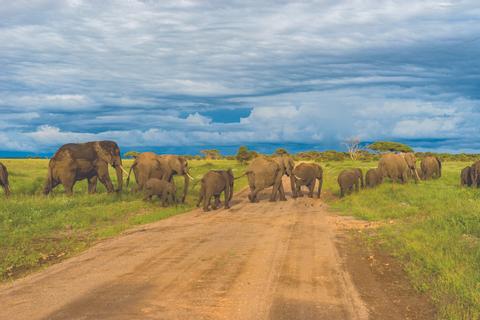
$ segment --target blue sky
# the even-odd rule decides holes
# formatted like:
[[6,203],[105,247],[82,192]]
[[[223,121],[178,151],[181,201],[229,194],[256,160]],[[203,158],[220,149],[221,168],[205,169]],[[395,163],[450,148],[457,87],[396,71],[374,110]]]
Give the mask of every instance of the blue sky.
[[0,17],[0,154],[49,153],[63,143],[105,139],[116,140],[124,150],[195,150],[204,146],[218,146],[227,151],[241,144],[261,146],[287,145],[293,148],[341,149],[343,140],[357,136],[361,141],[392,140],[408,142],[417,149],[459,152],[480,152],[480,6],[477,1],[300,1],[179,1],[154,1],[18,0],[1,2]]

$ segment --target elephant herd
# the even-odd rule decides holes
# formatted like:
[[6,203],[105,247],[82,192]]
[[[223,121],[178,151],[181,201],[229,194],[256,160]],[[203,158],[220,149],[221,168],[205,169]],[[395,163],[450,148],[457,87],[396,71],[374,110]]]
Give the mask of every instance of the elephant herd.
[[[421,179],[425,180],[441,178],[442,164],[439,158],[435,156],[428,156],[423,159],[420,164],[420,173],[416,167],[416,156],[412,153],[407,153],[393,154],[384,154],[380,159],[377,168],[369,169],[366,174],[364,182],[362,170],[358,168],[341,171],[337,179],[340,189],[340,196],[342,197],[351,192],[356,191],[363,187],[372,188],[381,184],[385,178],[389,178],[393,182],[405,183],[412,178],[417,182]],[[479,174],[480,172],[480,161],[479,163]]]
[[[47,176],[43,191],[46,196],[58,185],[63,185],[66,194],[71,195],[76,182],[84,179],[88,180],[88,193],[95,193],[98,180],[104,185],[108,192],[114,192],[114,187],[108,172],[108,166],[114,167],[117,178],[117,191],[121,191],[123,186],[123,174],[127,175],[126,186],[128,187],[132,171],[137,184],[134,190],[143,192],[146,200],[158,195],[164,206],[179,202],[184,204],[191,178],[187,158],[175,155],[160,155],[150,152],[145,152],[136,156],[129,172],[124,169],[118,145],[112,141],[95,141],[84,143],[72,143],[61,146],[49,161]],[[269,201],[286,200],[285,192],[282,181],[284,175],[289,177],[293,199],[302,196],[301,186],[307,186],[309,197],[320,197],[323,183],[323,170],[320,165],[313,163],[301,163],[296,166],[292,157],[285,154],[274,158],[264,157],[254,158],[247,167],[244,174],[235,178],[231,169],[225,170],[212,170],[206,173],[200,181],[200,192],[197,206],[202,205],[204,211],[217,208],[221,205],[220,196],[224,193],[224,207],[229,209],[233,194],[234,180],[243,176],[247,176],[249,189],[248,199],[252,202],[258,202],[258,193],[267,188],[272,187]],[[387,177],[393,182],[406,183],[409,179],[424,180],[441,178],[443,164],[437,156],[428,156],[422,159],[419,171],[416,166],[416,159],[414,153],[402,153],[398,154],[385,154],[380,158],[377,168],[369,169],[364,176],[360,168],[344,170],[337,176],[341,197],[365,187],[372,188],[380,185]],[[480,160],[461,170],[460,185],[480,187]],[[0,162],[0,184],[7,197],[10,193],[7,167]],[[173,179],[175,175],[184,177],[183,193],[180,199],[176,199],[176,189]],[[318,183],[317,192],[314,190]]]
[[462,186],[472,187],[476,187],[476,188],[480,187],[480,161],[477,161],[470,166],[465,167],[461,172],[460,182]]

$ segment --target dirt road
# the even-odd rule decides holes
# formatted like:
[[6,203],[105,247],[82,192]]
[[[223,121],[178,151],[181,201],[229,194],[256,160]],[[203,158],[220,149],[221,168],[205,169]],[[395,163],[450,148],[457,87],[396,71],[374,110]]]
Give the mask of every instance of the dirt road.
[[258,204],[250,204],[246,199],[246,190],[235,196],[233,209],[206,213],[196,210],[133,230],[119,237],[102,242],[80,255],[53,266],[44,271],[0,287],[0,319],[330,319],[369,319],[368,311],[340,258],[334,243],[335,232],[328,220],[324,205],[319,200],[304,198],[270,204],[265,193]]

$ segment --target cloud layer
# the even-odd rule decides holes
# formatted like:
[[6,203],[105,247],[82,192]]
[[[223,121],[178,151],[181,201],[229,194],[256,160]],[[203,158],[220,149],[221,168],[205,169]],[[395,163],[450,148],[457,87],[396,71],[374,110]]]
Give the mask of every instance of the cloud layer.
[[457,151],[480,150],[478,121],[480,117],[480,8],[475,1],[303,1],[295,4],[288,1],[153,1],[19,0],[2,4],[0,18],[0,150],[49,151],[66,142],[113,138],[126,148],[204,145],[230,145],[261,143],[303,143],[341,147],[340,141],[356,135],[364,140],[391,139],[408,141],[417,148]]

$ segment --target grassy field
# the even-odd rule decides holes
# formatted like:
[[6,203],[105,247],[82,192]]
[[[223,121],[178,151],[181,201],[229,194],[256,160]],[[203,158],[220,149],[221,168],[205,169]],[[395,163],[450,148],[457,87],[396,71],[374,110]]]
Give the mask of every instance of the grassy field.
[[[75,186],[73,198],[63,195],[63,188],[60,186],[55,189],[53,195],[45,197],[41,194],[47,171],[48,160],[14,159],[1,160],[9,169],[12,194],[8,201],[4,201],[3,192],[0,192],[0,279],[5,280],[14,278],[72,255],[86,248],[100,239],[117,235],[131,226],[156,221],[189,210],[195,206],[199,189],[198,185],[190,189],[186,204],[175,207],[161,208],[158,202],[148,203],[142,200],[142,195],[125,192],[121,194],[106,194],[104,186],[98,183],[98,193],[94,195],[87,195],[87,181],[78,182]],[[208,170],[215,169],[232,168],[237,177],[245,170],[236,161],[218,160],[211,162],[200,160],[190,160],[191,174],[197,181]],[[246,179],[242,178],[235,181],[235,191],[246,186]],[[182,193],[182,177],[177,181],[178,195]],[[127,171],[133,162],[128,160],[124,162]],[[116,185],[114,171],[110,174]]]
[[[380,245],[401,260],[414,285],[420,290],[429,293],[438,307],[441,319],[480,319],[480,190],[459,187],[459,171],[470,163],[460,162],[446,162],[443,167],[443,175],[441,179],[432,181],[422,181],[417,186],[414,182],[404,185],[392,185],[389,181],[375,190],[365,190],[341,200],[337,199],[329,200],[332,209],[367,220],[386,222],[383,227],[371,233],[367,240]],[[335,176],[343,167],[376,167],[375,163],[355,163],[347,162],[327,164],[327,188],[338,194],[338,188],[335,184]]]
[[[325,171],[324,197],[334,211],[368,220],[385,222],[382,227],[366,235],[367,242],[380,246],[395,256],[402,262],[414,285],[431,296],[438,306],[441,319],[480,319],[480,190],[461,188],[459,184],[459,171],[468,164],[464,162],[444,162],[443,177],[439,180],[401,185],[393,185],[388,182],[373,190],[364,190],[343,199],[338,199],[337,175],[343,168],[360,167],[364,169],[375,167],[376,163],[370,162],[335,161],[321,164]],[[86,180],[77,184],[74,197],[65,197],[60,186],[49,198],[41,196],[41,191],[46,172],[47,160],[1,160],[10,168],[13,197],[5,202],[0,194],[0,273],[3,280],[11,279],[79,252],[100,239],[113,236],[134,225],[147,223],[190,210],[197,198],[198,186],[189,192],[187,204],[178,207],[162,208],[157,204],[143,202],[140,195],[126,193],[107,195],[100,184],[98,194],[92,196],[86,195]],[[210,169],[233,167],[236,176],[240,175],[244,168],[234,161],[222,160],[209,161],[190,160],[192,175],[197,179]],[[246,178],[236,180],[236,191],[246,186]],[[125,161],[125,167],[129,168],[131,161]]]

